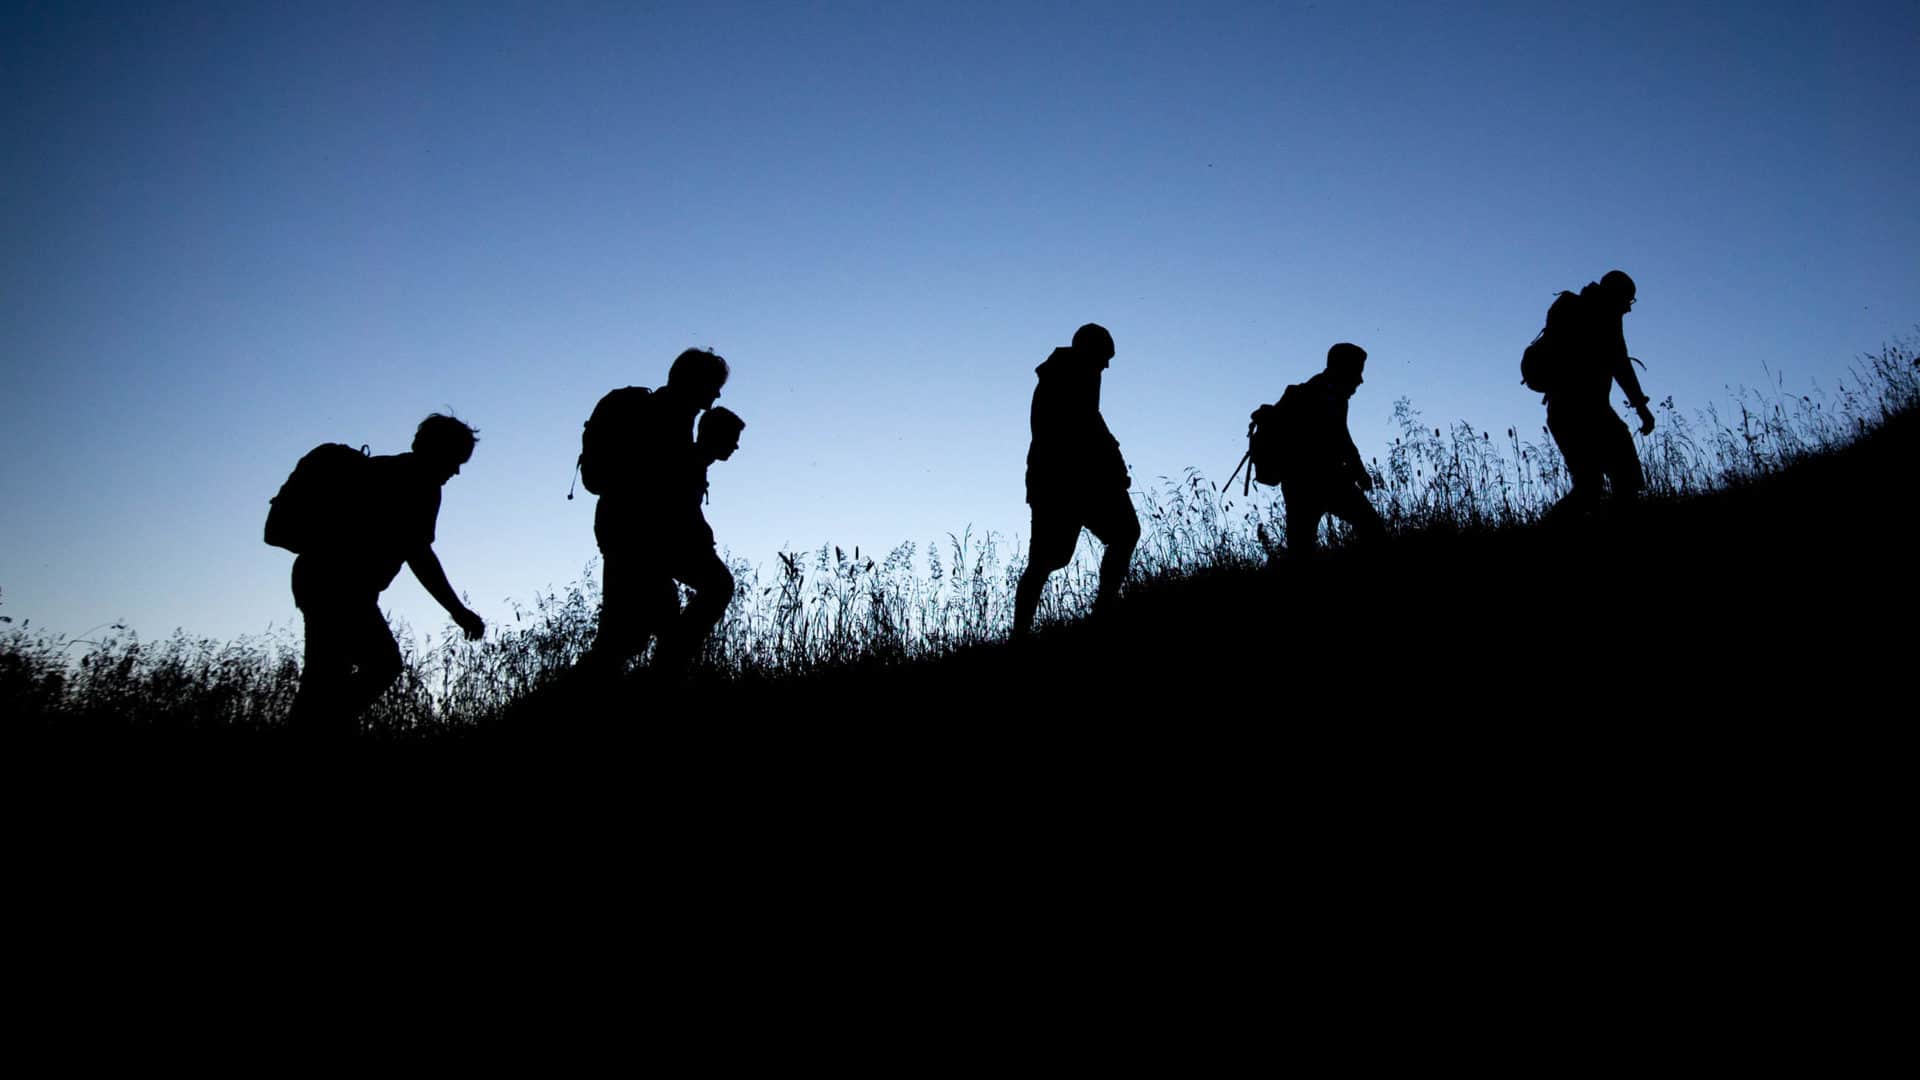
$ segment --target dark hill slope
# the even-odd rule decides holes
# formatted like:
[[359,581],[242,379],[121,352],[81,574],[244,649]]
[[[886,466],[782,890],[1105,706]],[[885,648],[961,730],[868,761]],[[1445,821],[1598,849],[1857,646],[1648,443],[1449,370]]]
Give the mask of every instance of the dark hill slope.
[[1920,417],[1907,413],[1847,448],[1804,460],[1768,478],[1704,497],[1645,505],[1608,521],[1467,535],[1429,533],[1265,572],[1216,572],[1139,584],[1113,619],[1057,628],[1028,645],[979,647],[935,663],[858,665],[805,678],[744,683],[700,681],[662,694],[640,679],[599,700],[560,690],[527,699],[507,724],[408,745],[366,744],[326,760],[278,739],[240,734],[47,735],[47,754],[89,767],[105,756],[129,758],[155,776],[242,763],[225,774],[370,766],[400,777],[419,769],[488,777],[498,791],[805,792],[817,800],[843,790],[977,783],[985,789],[1157,791],[1212,796],[1357,785],[1422,788],[1479,775],[1516,783],[1562,784],[1573,774],[1772,770],[1788,754],[1810,761],[1876,745],[1905,713],[1916,585],[1906,528]]
[[1772,476],[1704,497],[1647,504],[1610,520],[1471,535],[1426,534],[1264,573],[1221,573],[1143,584],[1110,623],[1064,628],[1026,648],[989,648],[942,662],[886,670],[857,669],[774,687],[731,688],[720,696],[765,719],[912,725],[932,715],[987,726],[1146,724],[1172,729],[1239,723],[1320,728],[1357,723],[1665,723],[1692,727],[1754,719],[1813,721],[1878,708],[1882,692],[1901,686],[1912,645],[1915,574],[1908,528],[1920,417],[1909,412],[1843,450],[1808,458]]
[[[319,754],[275,740],[212,737],[69,742],[12,757],[26,828],[62,870],[22,880],[117,879],[92,896],[159,895],[156,884],[240,878],[237,898],[323,895],[337,912],[367,910],[412,928],[391,884],[425,876],[463,883],[467,899],[534,898],[502,923],[669,948],[743,936],[769,957],[804,941],[836,950],[948,948],[930,971],[993,955],[1100,957],[1138,971],[1175,957],[1249,977],[1356,992],[1388,971],[1442,1011],[1483,979],[1533,988],[1548,974],[1675,999],[1673,1015],[1695,1016],[1688,990],[1709,974],[1771,987],[1784,966],[1783,927],[1855,953],[1898,864],[1915,584],[1905,524],[1919,422],[1908,414],[1855,445],[1744,487],[1576,529],[1412,537],[1269,574],[1219,573],[1143,585],[1110,623],[1064,627],[1023,648],[986,647],[934,664],[854,668],[793,682],[693,686],[662,699],[633,684],[611,703],[551,692],[528,702],[514,724],[462,738]],[[297,862],[296,885],[261,891],[274,860]]]

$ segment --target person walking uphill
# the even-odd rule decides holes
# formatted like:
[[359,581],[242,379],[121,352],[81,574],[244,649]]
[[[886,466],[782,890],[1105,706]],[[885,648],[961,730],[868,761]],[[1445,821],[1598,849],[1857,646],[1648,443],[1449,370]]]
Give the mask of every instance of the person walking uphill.
[[1029,634],[1047,576],[1069,564],[1083,526],[1105,545],[1095,614],[1110,608],[1117,597],[1141,531],[1128,491],[1131,481],[1120,449],[1099,411],[1101,375],[1115,354],[1113,339],[1104,327],[1089,323],[1075,332],[1070,348],[1057,348],[1036,370],[1038,381],[1031,403],[1031,441],[1026,474],[1027,499],[1032,515],[1029,560],[1016,589],[1013,635],[1017,640]]
[[[1288,443],[1279,474],[1286,515],[1287,549],[1290,556],[1308,556],[1315,550],[1320,519],[1330,513],[1348,523],[1360,541],[1372,541],[1385,537],[1384,524],[1365,495],[1374,485],[1348,429],[1349,400],[1362,383],[1366,351],[1352,343],[1338,343],[1329,348],[1325,369],[1301,384],[1290,386],[1278,405],[1270,407],[1280,412],[1281,435]],[[1255,422],[1262,422],[1262,412],[1255,412]]]
[[[596,406],[584,429],[580,479],[599,498],[595,516],[595,537],[603,558],[602,604],[598,634],[582,665],[584,671],[603,676],[616,674],[658,634],[654,667],[676,672],[688,667],[734,595],[733,577],[714,551],[713,535],[700,510],[709,462],[729,457],[743,425],[730,413],[714,424],[701,423],[704,449],[694,439],[694,418],[712,408],[730,374],[725,360],[710,350],[688,349],[673,360],[666,385],[654,390],[632,386],[608,392]],[[676,579],[695,592],[684,613],[680,612]]]
[[1636,284],[1626,273],[1614,269],[1576,294],[1564,291],[1549,309],[1546,327],[1523,357],[1523,382],[1546,395],[1547,425],[1566,462],[1572,488],[1547,514],[1552,520],[1585,515],[1599,506],[1609,482],[1616,503],[1632,503],[1645,484],[1631,432],[1610,403],[1611,386],[1617,382],[1638,414],[1641,435],[1651,434],[1656,424],[1624,343],[1623,319],[1636,302]]
[[409,453],[371,457],[342,444],[323,445],[306,455],[273,501],[266,528],[266,542],[298,552],[292,571],[292,593],[305,621],[305,660],[289,724],[301,734],[337,738],[355,733],[359,715],[389,687],[403,668],[399,649],[377,603],[404,563],[471,641],[483,635],[485,622],[460,601],[432,547],[443,486],[471,457],[477,439],[474,429],[452,417],[433,413],[419,424]]

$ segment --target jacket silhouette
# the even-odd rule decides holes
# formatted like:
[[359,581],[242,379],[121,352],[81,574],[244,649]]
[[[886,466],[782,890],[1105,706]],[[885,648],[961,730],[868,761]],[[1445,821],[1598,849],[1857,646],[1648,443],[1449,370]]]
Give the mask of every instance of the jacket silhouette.
[[1561,350],[1552,388],[1545,394],[1548,427],[1566,463],[1572,489],[1549,512],[1549,518],[1583,514],[1597,507],[1610,483],[1614,499],[1630,503],[1644,487],[1644,478],[1632,434],[1611,403],[1611,385],[1618,383],[1640,419],[1643,436],[1656,426],[1624,341],[1623,319],[1636,301],[1636,285],[1628,275],[1616,269],[1580,290],[1574,323]]
[[1355,388],[1331,371],[1321,371],[1300,384],[1304,399],[1297,418],[1304,428],[1297,437],[1298,452],[1282,476],[1283,481],[1330,484],[1348,481],[1370,491],[1371,477],[1351,436],[1348,422],[1350,398]]
[[1013,636],[1028,635],[1047,576],[1070,563],[1082,527],[1105,545],[1094,612],[1103,613],[1116,601],[1141,530],[1128,491],[1130,479],[1118,445],[1099,411],[1101,378],[1115,352],[1111,334],[1098,324],[1087,324],[1076,331],[1070,347],[1058,348],[1036,368],[1037,383],[1030,408],[1031,439],[1025,479],[1032,520],[1028,562],[1016,590]]
[[1031,443],[1027,459],[1026,483],[1028,504],[1076,500],[1085,489],[1128,488],[1131,481],[1118,444],[1099,411],[1102,371],[1108,364],[1096,354],[1058,347],[1035,370],[1038,380],[1030,408]]
[[1349,400],[1362,383],[1366,352],[1355,344],[1339,343],[1329,349],[1326,368],[1295,388],[1288,397],[1299,394],[1297,405],[1286,421],[1298,429],[1286,433],[1291,450],[1280,480],[1287,519],[1287,545],[1290,555],[1305,556],[1315,550],[1320,519],[1329,513],[1347,522],[1362,542],[1383,538],[1385,527],[1365,495],[1374,485],[1348,429]]
[[353,494],[350,526],[328,529],[329,541],[318,548],[302,550],[292,569],[292,592],[305,624],[305,658],[289,724],[303,734],[336,737],[354,733],[360,714],[391,685],[402,669],[402,656],[378,605],[378,598],[406,565],[434,599],[444,607],[470,640],[484,633],[484,622],[458,599],[433,548],[443,485],[472,457],[476,432],[455,418],[433,414],[420,423],[410,452],[370,458]]
[[[599,499],[595,515],[595,537],[603,558],[602,605],[598,633],[581,666],[600,676],[616,674],[657,635],[654,667],[677,674],[688,668],[735,594],[734,578],[715,552],[714,537],[701,512],[708,463],[725,457],[695,445],[695,417],[712,407],[729,375],[725,360],[709,350],[687,349],[672,363],[667,384],[648,393],[631,388],[611,392],[596,409],[588,429],[600,428],[594,469]],[[694,595],[682,612],[676,582],[686,585]],[[720,423],[715,430],[729,429],[736,446],[739,427]]]

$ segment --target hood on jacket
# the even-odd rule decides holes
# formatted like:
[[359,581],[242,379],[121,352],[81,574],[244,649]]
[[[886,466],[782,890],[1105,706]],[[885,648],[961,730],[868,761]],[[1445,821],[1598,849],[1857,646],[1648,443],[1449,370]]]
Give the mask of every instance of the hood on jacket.
[[1069,345],[1055,348],[1048,358],[1035,368],[1036,375],[1043,379],[1064,375],[1086,374],[1089,366],[1079,354]]

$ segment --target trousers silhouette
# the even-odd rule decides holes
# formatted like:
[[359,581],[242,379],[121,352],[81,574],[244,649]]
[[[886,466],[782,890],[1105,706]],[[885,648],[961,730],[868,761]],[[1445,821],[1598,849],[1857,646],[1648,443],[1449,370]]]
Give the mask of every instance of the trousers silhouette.
[[1071,561],[1083,526],[1105,545],[1095,611],[1100,611],[1111,605],[1117,596],[1141,533],[1138,516],[1125,489],[1088,492],[1080,502],[1036,502],[1032,507],[1032,534],[1027,565],[1016,588],[1015,628],[1021,631],[1030,627],[1047,577]]
[[[603,599],[599,630],[590,659],[597,667],[617,664],[641,652],[654,634],[660,639],[653,663],[661,668],[685,666],[723,616],[736,590],[732,575],[710,544],[687,543],[662,550],[635,549],[610,544],[603,549]],[[685,584],[694,594],[684,611],[680,609],[677,582]]]
[[1290,555],[1299,556],[1311,555],[1316,547],[1319,522],[1323,516],[1330,514],[1348,523],[1360,540],[1369,542],[1384,538],[1385,526],[1371,503],[1353,482],[1344,480],[1314,481],[1297,480],[1284,482],[1282,488],[1287,524],[1287,548]]
[[359,715],[384,693],[403,670],[400,650],[378,605],[378,592],[328,573],[322,563],[304,555],[295,561],[292,578],[293,596],[305,622],[305,643],[302,678],[289,718],[290,726],[304,735],[345,736],[355,731]]

